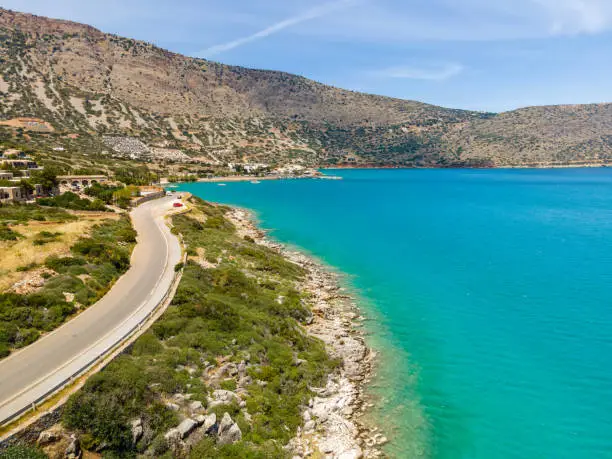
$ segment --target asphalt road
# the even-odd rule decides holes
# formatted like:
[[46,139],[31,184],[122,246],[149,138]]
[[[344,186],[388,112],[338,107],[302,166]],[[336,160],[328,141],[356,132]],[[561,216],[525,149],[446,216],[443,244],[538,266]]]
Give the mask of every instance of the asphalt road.
[[0,361],[0,425],[59,385],[73,374],[91,363],[114,347],[135,325],[139,323],[159,304],[171,287],[174,276],[174,266],[181,260],[181,248],[178,240],[164,223],[163,218],[177,198],[167,197],[143,204],[132,211],[132,221],[138,234],[137,243],[132,255],[131,267],[101,300],[70,321],[26,348]]

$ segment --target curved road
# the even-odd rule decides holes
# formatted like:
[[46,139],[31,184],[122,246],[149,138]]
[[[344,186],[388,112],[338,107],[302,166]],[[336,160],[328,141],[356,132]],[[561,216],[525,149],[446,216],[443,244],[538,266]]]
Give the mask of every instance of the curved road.
[[0,362],[0,426],[52,390],[61,385],[69,377],[90,364],[114,347],[161,302],[171,287],[174,277],[174,268],[181,258],[180,243],[164,222],[164,216],[172,207],[175,198],[167,197],[143,204],[131,212],[132,220],[138,235],[129,270],[101,300],[59,328],[27,347]]

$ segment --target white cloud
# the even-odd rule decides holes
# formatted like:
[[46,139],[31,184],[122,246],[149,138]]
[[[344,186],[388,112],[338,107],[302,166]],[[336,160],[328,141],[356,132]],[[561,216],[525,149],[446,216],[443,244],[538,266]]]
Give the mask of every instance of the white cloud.
[[608,29],[612,24],[612,4],[607,0],[532,0],[541,7],[548,13],[550,24],[549,32],[554,35],[594,34],[602,32]]
[[211,57],[247,44],[267,37],[277,33],[283,30],[314,19],[329,15],[340,10],[357,4],[359,0],[339,0],[314,7],[300,14],[287,18],[253,34],[225,43],[213,46],[205,50],[198,54],[202,57]]
[[455,63],[450,63],[442,65],[422,67],[404,66],[397,66],[373,72],[375,76],[386,78],[403,79],[411,79],[437,81],[444,81],[454,77],[462,73],[466,69],[462,65]]
[[369,2],[344,14],[327,17],[321,20],[323,27],[310,29],[300,28],[298,33],[338,39],[385,43],[405,43],[425,40],[432,41],[493,41],[529,39],[541,39],[559,36],[602,33],[612,28],[612,0],[430,0],[426,3],[418,0],[382,0],[374,2]]

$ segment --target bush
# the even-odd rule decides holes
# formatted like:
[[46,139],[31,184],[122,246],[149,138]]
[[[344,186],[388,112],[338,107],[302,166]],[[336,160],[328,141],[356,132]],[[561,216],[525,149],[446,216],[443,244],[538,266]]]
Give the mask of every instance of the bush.
[[37,234],[33,241],[33,245],[38,246],[53,242],[56,242],[63,233],[59,232],[52,233],[47,231],[42,231]]
[[14,231],[5,223],[0,223],[0,241],[15,241],[22,237],[20,234]]
[[85,190],[85,194],[89,196],[94,197],[107,204],[111,204],[113,201],[114,194],[118,191],[123,189],[123,186],[116,186],[106,185],[95,183]]
[[66,209],[81,211],[109,211],[104,202],[99,199],[95,199],[92,201],[80,197],[74,193],[70,192],[66,192],[58,196],[50,198],[38,198],[37,203],[42,206],[67,208]]
[[0,455],[1,459],[46,459],[47,455],[40,450],[32,447],[24,446],[13,446],[4,450]]

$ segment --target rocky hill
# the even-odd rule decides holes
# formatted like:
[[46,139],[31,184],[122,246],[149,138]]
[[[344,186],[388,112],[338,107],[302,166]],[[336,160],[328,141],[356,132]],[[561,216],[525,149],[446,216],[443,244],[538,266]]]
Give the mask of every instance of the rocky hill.
[[[421,103],[353,92],[328,86],[291,74],[229,66],[176,54],[143,42],[106,34],[89,26],[0,9],[0,122],[0,130],[16,135],[32,132],[53,137],[55,143],[61,143],[61,139],[82,139],[81,150],[113,150],[114,145],[146,145],[135,150],[151,153],[172,151],[172,158],[185,158],[184,154],[215,164],[232,161],[283,163],[424,166],[512,165],[607,161],[611,154],[608,138],[611,133],[612,106],[545,107],[521,110],[499,115],[447,109]],[[30,119],[29,124],[18,119]]]

